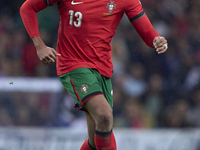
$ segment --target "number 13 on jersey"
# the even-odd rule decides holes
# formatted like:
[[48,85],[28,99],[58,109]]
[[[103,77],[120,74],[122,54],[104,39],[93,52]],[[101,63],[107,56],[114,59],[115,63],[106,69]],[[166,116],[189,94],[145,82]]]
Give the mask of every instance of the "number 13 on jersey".
[[[73,25],[78,28],[81,27],[82,21],[82,19],[83,17],[81,12],[74,12],[73,10],[69,10],[70,17],[69,21],[69,25],[73,26]],[[74,20],[74,17],[76,17],[76,20]]]

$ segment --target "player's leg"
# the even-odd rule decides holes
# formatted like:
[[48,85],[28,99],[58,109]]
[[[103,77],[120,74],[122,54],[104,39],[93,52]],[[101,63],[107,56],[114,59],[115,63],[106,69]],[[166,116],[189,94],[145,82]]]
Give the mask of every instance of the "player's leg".
[[[103,90],[103,86],[102,76],[95,70],[87,68],[79,68],[59,77],[62,83],[69,93],[74,97],[76,101],[75,106],[77,109],[84,110],[84,106],[86,106],[88,110],[95,122],[95,127],[96,131],[95,132],[95,142],[97,150],[101,150],[103,146],[105,150],[115,150],[116,145],[115,141],[114,136],[111,129],[112,129],[113,120],[112,111],[112,98],[107,97],[105,99],[104,95],[107,96],[109,92],[110,96],[111,94],[111,88],[110,84],[111,85],[111,80],[108,80],[108,84],[104,84],[105,90]],[[94,104],[96,103],[97,105]]]
[[95,128],[97,131],[106,132],[110,131],[112,129],[113,123],[113,119],[112,110],[110,106],[104,96],[105,95],[99,95],[95,96],[90,99],[85,103],[84,108],[86,108],[89,113],[90,113],[94,120],[96,124],[96,128]]
[[105,98],[104,95],[97,95],[88,100],[84,105],[88,112],[90,113],[94,120],[96,125],[95,132],[95,143],[97,150],[103,150],[101,149],[108,150],[116,150],[116,143],[114,135],[112,131],[113,123],[113,118],[112,109],[111,107]]
[[95,145],[94,138],[95,130],[95,126],[96,126],[94,121],[91,115],[87,112],[85,112],[86,122],[87,120],[88,134],[89,138],[86,139],[86,140],[81,147],[81,149],[79,150],[96,150]]
[[85,115],[87,123],[88,130],[89,142],[92,147],[95,147],[94,137],[96,124],[95,123],[95,122],[90,114],[91,113],[85,112]]

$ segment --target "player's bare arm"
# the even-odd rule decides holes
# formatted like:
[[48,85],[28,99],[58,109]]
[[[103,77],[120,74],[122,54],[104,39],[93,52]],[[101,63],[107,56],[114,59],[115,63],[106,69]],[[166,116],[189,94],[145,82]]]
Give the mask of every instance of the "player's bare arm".
[[164,37],[160,36],[156,37],[155,37],[153,41],[153,44],[156,49],[156,52],[159,54],[163,53],[168,49],[168,45],[167,41]]
[[45,64],[50,64],[55,62],[56,61],[56,57],[58,56],[62,56],[56,52],[58,51],[56,51],[52,48],[45,45],[40,36],[37,36],[32,38],[34,44],[36,48],[37,54],[40,60]]
[[50,64],[55,62],[57,56],[60,56],[54,49],[45,45],[40,36],[37,19],[36,13],[46,8],[47,6],[48,5],[44,2],[46,1],[38,0],[28,0],[24,2],[20,9],[20,13],[25,26],[29,34],[32,39],[37,51],[37,54],[40,60],[45,64]]

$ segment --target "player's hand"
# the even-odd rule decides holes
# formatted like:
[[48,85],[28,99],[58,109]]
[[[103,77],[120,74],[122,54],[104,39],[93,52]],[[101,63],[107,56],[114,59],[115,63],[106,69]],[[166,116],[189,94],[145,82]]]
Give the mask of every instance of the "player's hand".
[[50,64],[55,62],[56,61],[56,57],[59,56],[61,56],[61,54],[57,53],[58,52],[53,49],[53,48],[46,46],[41,47],[43,48],[36,48],[37,52],[37,54],[39,58],[43,63],[43,64],[47,65],[45,64]]
[[167,41],[164,37],[160,36],[156,37],[155,37],[153,41],[153,44],[156,49],[156,52],[159,54],[163,53],[168,49],[168,45]]

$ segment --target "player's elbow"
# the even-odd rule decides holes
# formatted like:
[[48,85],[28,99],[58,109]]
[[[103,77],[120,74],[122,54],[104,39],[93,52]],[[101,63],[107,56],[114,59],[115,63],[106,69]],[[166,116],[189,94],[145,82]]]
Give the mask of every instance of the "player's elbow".
[[23,6],[21,6],[19,11],[21,16],[25,13],[26,9],[26,6],[24,2],[22,5]]
[[34,10],[32,5],[29,1],[25,1],[20,8],[20,10],[19,11],[21,16],[29,13],[33,11]]

